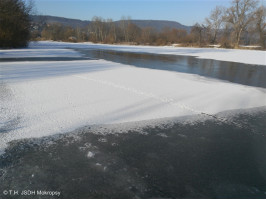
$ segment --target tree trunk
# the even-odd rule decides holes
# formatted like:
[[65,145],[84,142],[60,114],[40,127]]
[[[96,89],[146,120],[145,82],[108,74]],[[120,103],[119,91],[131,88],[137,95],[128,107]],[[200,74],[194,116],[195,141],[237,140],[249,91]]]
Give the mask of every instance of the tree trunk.
[[265,49],[266,47],[266,43],[265,45],[266,41],[266,36],[265,35],[261,30],[260,35],[260,44],[262,49]]
[[242,31],[242,27],[240,30],[236,32],[236,39],[235,48],[238,48],[239,47],[240,39]]

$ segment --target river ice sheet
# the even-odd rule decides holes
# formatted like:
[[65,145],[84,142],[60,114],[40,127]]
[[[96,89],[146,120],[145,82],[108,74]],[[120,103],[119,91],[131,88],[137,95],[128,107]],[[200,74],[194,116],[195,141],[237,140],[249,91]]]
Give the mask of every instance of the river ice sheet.
[[0,147],[3,151],[8,142],[16,139],[45,136],[70,131],[86,125],[101,124],[114,124],[118,123],[184,116],[204,113],[210,115],[226,110],[252,108],[266,105],[266,90],[262,89],[225,82],[194,75],[167,71],[138,68],[126,65],[100,60],[84,61],[30,62],[1,62],[2,85],[1,94],[1,129],[5,131],[1,134]]
[[0,58],[18,58],[37,57],[80,57],[80,54],[74,50],[57,48],[55,49],[34,49],[26,48],[28,49],[4,50],[0,50]]

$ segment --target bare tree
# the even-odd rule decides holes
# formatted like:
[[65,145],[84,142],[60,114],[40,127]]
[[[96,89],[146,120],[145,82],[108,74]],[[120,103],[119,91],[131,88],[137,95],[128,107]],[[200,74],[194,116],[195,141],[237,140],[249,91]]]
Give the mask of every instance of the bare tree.
[[192,34],[194,38],[194,42],[196,42],[200,45],[198,46],[201,46],[203,41],[203,36],[204,26],[201,25],[197,23],[193,26],[192,26],[191,30],[191,34]]
[[255,13],[255,31],[259,34],[260,42],[261,47],[264,49],[266,48],[266,43],[265,45],[266,39],[266,7],[262,5],[262,6],[259,7]]
[[141,31],[140,42],[146,44],[152,44],[156,38],[156,36],[157,34],[155,29],[151,27],[145,27],[141,29]]
[[234,46],[238,48],[239,44],[242,32],[246,29],[247,25],[253,21],[254,19],[254,13],[257,6],[257,1],[255,0],[234,0],[232,1],[232,5],[231,7],[227,9],[225,19],[225,21],[232,25],[234,32]]
[[117,40],[116,26],[112,19],[108,19],[106,20],[108,32],[108,42],[115,43]]
[[128,28],[131,22],[130,21],[131,19],[128,15],[127,19],[125,16],[122,16],[120,23],[120,26],[123,33],[125,42],[129,42],[129,31],[128,33],[129,29]]
[[103,34],[103,30],[104,24],[102,23],[104,23],[102,18],[97,16],[95,16],[92,18],[91,27],[90,25],[91,34],[93,34],[95,42],[96,41],[101,41],[102,43],[104,35]]
[[149,27],[145,27],[142,29],[141,36],[141,42],[144,42],[149,43],[150,40],[151,30],[153,28]]
[[127,30],[128,34],[128,41],[131,42],[136,42],[138,39],[139,41],[139,39],[141,35],[141,29],[136,25],[132,23],[131,22],[128,26]]
[[217,6],[211,13],[209,17],[205,19],[206,26],[209,31],[210,39],[210,43],[214,44],[215,42],[216,44],[217,36],[217,35],[222,25],[224,17],[225,8],[220,6]]

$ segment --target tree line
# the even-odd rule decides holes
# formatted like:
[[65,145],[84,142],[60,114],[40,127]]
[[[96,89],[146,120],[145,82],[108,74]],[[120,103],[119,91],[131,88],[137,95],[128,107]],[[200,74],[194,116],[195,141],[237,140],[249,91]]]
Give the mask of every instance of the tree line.
[[29,13],[29,9],[22,0],[0,0],[0,46],[11,46],[9,47],[25,46],[29,39],[36,40],[52,40],[61,41],[80,42],[89,41],[99,43],[122,43],[133,44],[156,45],[164,45],[177,44],[185,46],[200,46],[219,45],[226,48],[237,48],[241,45],[260,45],[264,50],[266,46],[265,42],[266,38],[266,11],[265,6],[259,4],[258,0],[232,0],[231,4],[229,8],[218,6],[212,10],[210,14],[203,23],[197,23],[192,26],[189,32],[183,29],[165,28],[160,32],[151,27],[141,28],[134,24],[129,17],[122,17],[120,21],[115,22],[111,19],[107,19],[97,16],[93,17],[90,24],[86,27],[82,28],[78,27],[76,28],[64,26],[61,24],[49,24],[43,23],[41,30],[36,30],[32,24],[30,29]]
[[74,29],[70,27],[61,27],[57,24],[50,25],[44,29],[41,35],[44,39],[60,40],[67,41],[89,41],[101,43],[125,43],[132,44],[159,45],[180,44],[184,46],[197,46],[216,45],[218,44],[226,48],[238,48],[240,44],[247,45],[260,45],[264,50],[266,46],[265,42],[266,36],[266,23],[265,19],[266,15],[266,11],[265,6],[259,5],[259,1],[253,0],[233,0],[229,8],[218,6],[212,10],[210,14],[203,23],[197,23],[191,27],[190,33],[182,29],[171,29],[166,27],[162,31],[158,32],[154,28],[150,27],[141,28],[131,22],[130,17],[122,17],[120,21],[116,23],[111,19],[103,19],[102,17],[94,16],[90,25],[84,29]]
[[131,44],[138,45],[136,44],[153,45],[165,45],[179,43],[188,44],[196,44],[197,40],[195,36],[194,32],[188,33],[185,29],[168,28],[166,27],[160,32],[156,30],[152,27],[147,27],[141,28],[133,23],[130,17],[122,17],[120,21],[115,22],[111,19],[105,19],[101,17],[96,16],[92,18],[92,19],[90,24],[85,28],[77,28],[67,27],[60,24],[46,24],[42,31],[39,35],[35,33],[35,38],[39,39],[48,40],[57,40],[75,42],[82,42],[89,41],[97,43],[108,43],[112,44],[116,43]]

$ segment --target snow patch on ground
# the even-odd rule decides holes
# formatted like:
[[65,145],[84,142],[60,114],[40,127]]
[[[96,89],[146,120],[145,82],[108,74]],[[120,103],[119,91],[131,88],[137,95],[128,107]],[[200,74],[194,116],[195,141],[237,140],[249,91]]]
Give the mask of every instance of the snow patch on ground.
[[46,62],[1,62],[1,68],[4,82],[8,90],[12,91],[12,101],[1,99],[1,115],[10,115],[10,110],[15,107],[15,112],[11,117],[20,116],[19,123],[13,125],[13,130],[0,134],[0,149],[4,149],[10,141],[18,139],[45,136],[68,132],[84,126],[104,124],[115,124],[129,122],[134,122],[138,125],[145,124],[146,120],[196,115],[199,116],[203,113],[212,115],[225,110],[252,108],[266,105],[266,90],[216,80],[190,74],[134,67],[102,60],[91,60],[89,61],[68,61]]
[[139,52],[159,54],[182,55],[191,56],[195,56],[202,59],[211,59],[223,61],[227,61],[259,65],[266,65],[266,51],[254,50],[244,50],[228,49],[206,48],[177,47],[165,46],[166,47],[143,46],[116,45],[99,44],[85,43],[69,43],[59,42],[43,41],[41,42],[35,42],[30,44],[30,49],[48,48],[81,48],[102,49],[106,49],[119,51],[132,52]]

